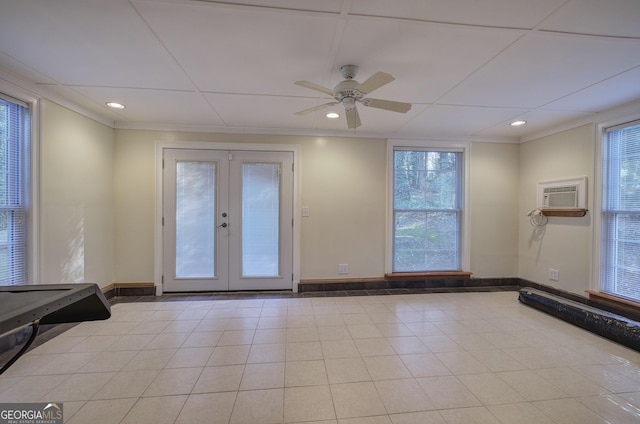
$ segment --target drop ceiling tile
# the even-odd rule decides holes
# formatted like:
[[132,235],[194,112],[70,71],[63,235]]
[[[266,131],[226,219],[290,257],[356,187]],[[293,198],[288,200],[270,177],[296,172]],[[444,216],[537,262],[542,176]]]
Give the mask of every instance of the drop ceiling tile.
[[428,108],[407,124],[403,126],[402,131],[418,135],[427,136],[449,134],[457,136],[468,136],[480,133],[481,131],[499,124],[504,124],[514,118],[526,113],[528,109],[477,107],[454,106],[440,105],[435,105]]
[[569,110],[591,112],[598,112],[613,108],[633,101],[640,98],[640,66],[623,73],[594,85],[578,91],[544,106],[545,109]]
[[636,0],[582,0],[568,2],[540,25],[540,29],[585,34],[592,34],[623,37],[640,37],[640,2]]
[[58,0],[54,1],[24,2],[17,1],[3,2],[0,17],[0,39],[10,40],[15,38],[16,42],[2,43],[1,51],[31,68],[36,69],[59,83],[73,85],[88,85],[183,89],[193,88],[190,83],[173,60],[163,49],[131,6],[127,0],[113,0],[102,2],[91,1]]
[[256,6],[265,8],[288,9],[295,10],[314,11],[332,13],[339,13],[341,9],[343,1],[341,0],[325,0],[321,1],[313,0],[264,0],[242,1],[210,0],[201,0],[219,3],[226,3],[235,5]]
[[501,123],[493,127],[479,132],[478,135],[485,137],[510,137],[525,138],[530,135],[539,134],[549,128],[559,126],[562,124],[574,122],[578,125],[584,124],[594,117],[594,114],[584,112],[545,110],[532,110],[518,117],[527,121],[527,125],[516,127],[512,127],[507,123]]
[[0,51],[0,69],[20,76],[24,79],[39,84],[56,84],[56,81],[36,69],[31,68]]
[[440,99],[440,103],[510,107],[536,108],[634,67],[640,63],[640,40],[624,40],[598,39],[537,33],[527,35]]
[[[226,125],[233,127],[276,128],[302,129],[311,127],[314,119],[313,114],[301,116],[293,114],[298,111],[322,103],[311,100],[279,96],[218,94],[206,93],[206,97],[219,113]],[[317,112],[319,116],[323,116],[321,112]]]
[[108,124],[113,125],[113,122],[121,117],[116,110],[106,107],[105,102],[100,102],[93,98],[88,97],[74,88],[52,84],[39,84],[38,88],[42,90],[41,92],[44,97],[67,107],[74,106],[79,106],[81,112],[86,112],[102,118],[100,119],[104,122],[106,118]]
[[356,79],[361,82],[377,71],[381,70],[392,74],[397,80],[371,94],[371,97],[381,97],[399,101],[429,103],[433,102],[521,36],[521,31],[493,30],[417,22],[351,17],[342,35],[336,55],[336,69],[343,64],[352,63],[360,66],[360,71]]
[[118,112],[119,117],[118,122],[126,123],[163,124],[168,126],[173,125],[214,126],[222,126],[224,123],[200,93],[179,91],[163,90],[131,89],[112,88],[76,87],[77,91],[96,102],[103,104],[107,101],[114,100],[126,105],[125,109]]
[[[218,4],[198,3],[188,4],[138,3],[138,7],[145,19],[201,91],[222,93],[295,94],[299,92],[293,84],[296,80],[318,77],[326,75],[328,56],[331,48],[336,27],[334,15],[254,8],[241,8]],[[322,84],[322,80],[315,82]]]
[[353,0],[350,12],[354,14],[361,14],[375,16],[386,16],[407,19],[425,20],[483,26],[497,26],[509,28],[532,28],[565,2],[564,0],[538,0],[533,2],[529,0],[485,0],[481,1],[455,0],[396,0],[392,1],[384,0]]

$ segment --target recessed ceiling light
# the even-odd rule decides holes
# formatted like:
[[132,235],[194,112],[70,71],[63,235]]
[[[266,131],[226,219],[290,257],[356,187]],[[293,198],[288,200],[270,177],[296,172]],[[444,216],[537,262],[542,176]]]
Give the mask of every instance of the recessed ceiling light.
[[510,125],[515,127],[516,126],[521,126],[526,124],[527,122],[523,120],[518,120],[510,123]]
[[124,109],[125,107],[126,106],[120,103],[114,102],[107,102],[106,105],[111,108],[116,109]]
[[334,112],[330,112],[326,114],[326,117],[331,119],[335,119],[339,117],[340,115],[338,113]]

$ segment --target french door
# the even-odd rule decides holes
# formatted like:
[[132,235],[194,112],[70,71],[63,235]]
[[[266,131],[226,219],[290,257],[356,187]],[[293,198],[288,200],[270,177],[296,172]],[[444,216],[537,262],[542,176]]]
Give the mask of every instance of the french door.
[[168,292],[291,289],[293,284],[292,268],[293,264],[293,152],[231,151],[183,149],[163,149],[163,290]]

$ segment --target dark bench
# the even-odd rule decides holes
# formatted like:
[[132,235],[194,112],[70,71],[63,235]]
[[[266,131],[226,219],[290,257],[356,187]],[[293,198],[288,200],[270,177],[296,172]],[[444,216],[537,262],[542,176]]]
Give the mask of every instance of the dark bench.
[[519,290],[519,302],[535,308],[599,335],[640,352],[640,322],[609,312],[539,290],[526,287]]

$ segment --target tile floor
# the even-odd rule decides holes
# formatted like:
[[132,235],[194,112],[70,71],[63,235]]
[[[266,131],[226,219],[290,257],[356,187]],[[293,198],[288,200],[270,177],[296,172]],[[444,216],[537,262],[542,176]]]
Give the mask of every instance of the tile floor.
[[640,354],[518,303],[517,292],[424,294],[358,297],[206,300],[115,304],[109,321],[81,323],[29,352],[0,378],[0,402],[62,402],[66,421],[71,424],[323,423],[328,424],[470,424],[541,424],[640,423]]

